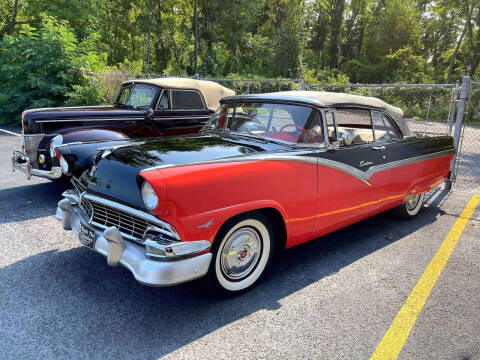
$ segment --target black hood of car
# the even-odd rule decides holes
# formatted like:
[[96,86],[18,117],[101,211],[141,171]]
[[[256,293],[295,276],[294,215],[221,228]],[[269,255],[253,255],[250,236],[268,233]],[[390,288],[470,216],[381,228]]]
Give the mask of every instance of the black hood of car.
[[67,107],[59,108],[47,108],[26,110],[24,113],[23,126],[25,134],[34,133],[44,130],[41,129],[42,121],[50,120],[48,121],[64,121],[76,119],[96,119],[99,121],[112,118],[119,119],[138,119],[144,118],[149,114],[148,109],[128,107],[126,106],[117,106],[104,105],[100,106]]
[[[138,173],[144,169],[164,165],[173,165],[193,163],[247,155],[260,151],[271,150],[266,148],[273,145],[254,141],[239,141],[212,135],[202,136],[176,137],[145,141],[134,141],[123,143],[108,155],[103,156],[101,151],[96,156],[96,163],[90,174],[90,180],[88,186],[88,191],[134,207],[144,209],[139,188],[142,180]],[[279,144],[274,146],[278,148]]]

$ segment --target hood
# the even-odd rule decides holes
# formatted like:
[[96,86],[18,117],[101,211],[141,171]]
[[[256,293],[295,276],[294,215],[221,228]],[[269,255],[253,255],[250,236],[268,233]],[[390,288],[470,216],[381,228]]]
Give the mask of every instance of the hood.
[[242,143],[233,141],[213,135],[201,136],[177,137],[146,141],[133,141],[121,143],[118,147],[107,150],[102,154],[98,153],[96,157],[96,163],[90,174],[90,178],[88,186],[88,191],[104,197],[111,198],[137,208],[145,209],[139,192],[142,180],[139,174],[141,170],[152,167],[164,165],[174,165],[192,163],[246,155],[265,150],[259,143],[253,142]]
[[94,118],[98,119],[115,117],[113,118],[134,118],[145,117],[148,113],[148,109],[135,109],[127,107],[112,106],[106,105],[99,106],[70,107],[48,108],[43,108],[27,110],[23,113],[23,120],[25,133],[31,133],[36,131],[36,121],[43,120],[55,120],[86,118]]

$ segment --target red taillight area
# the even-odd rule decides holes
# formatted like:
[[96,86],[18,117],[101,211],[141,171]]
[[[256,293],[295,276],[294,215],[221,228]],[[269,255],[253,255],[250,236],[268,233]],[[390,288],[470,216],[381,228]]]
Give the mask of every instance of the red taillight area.
[[60,153],[57,148],[54,148],[55,154],[58,160],[60,160],[62,155]]

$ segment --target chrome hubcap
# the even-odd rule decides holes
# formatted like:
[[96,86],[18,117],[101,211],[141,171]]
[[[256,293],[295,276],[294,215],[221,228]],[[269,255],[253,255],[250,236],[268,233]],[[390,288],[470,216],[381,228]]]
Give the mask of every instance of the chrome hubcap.
[[248,275],[252,272],[259,260],[262,246],[260,235],[252,228],[247,227],[236,230],[233,234],[232,233],[225,243],[221,253],[220,263],[222,271],[226,277],[232,280],[238,280]]
[[406,199],[406,206],[408,211],[414,210],[418,204],[420,197],[420,195],[409,194]]

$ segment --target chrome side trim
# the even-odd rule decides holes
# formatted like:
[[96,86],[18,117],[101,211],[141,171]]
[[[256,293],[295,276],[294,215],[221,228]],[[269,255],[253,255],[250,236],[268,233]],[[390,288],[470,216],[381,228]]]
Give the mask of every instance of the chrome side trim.
[[24,134],[21,136],[28,137],[42,137],[46,135],[47,134]]
[[[175,117],[167,117],[155,116],[154,120],[156,121],[167,120],[182,120],[201,119],[208,119],[212,116],[205,115],[207,116],[193,116]],[[180,111],[179,109],[178,111]]]
[[369,178],[365,178],[365,172],[349,165],[339,162],[328,159],[320,158],[318,158],[318,165],[321,165],[338,170],[356,178],[369,186],[372,186],[370,182],[369,183]]
[[341,171],[358,179],[371,186],[369,180],[375,173],[397,167],[406,165],[417,162],[431,159],[455,153],[454,149],[442,151],[414,157],[391,162],[384,164],[373,166],[367,170],[363,171],[354,167],[341,162],[314,156],[300,156],[304,154],[311,154],[312,152],[295,153],[259,155],[220,159],[201,162],[197,162],[182,164],[166,164],[159,166],[144,169],[139,173],[155,170],[176,167],[217,163],[262,161],[294,161],[322,165]]
[[67,118],[63,119],[45,120],[39,120],[35,122],[40,123],[46,123],[65,122],[81,122],[102,121],[114,121],[112,120],[121,121],[142,120],[146,119],[143,117],[137,117],[135,118]]
[[315,164],[317,163],[317,157],[313,156],[301,156],[303,155],[312,154],[314,151],[304,151],[298,152],[278,153],[274,154],[258,155],[249,156],[235,157],[213,160],[195,162],[180,164],[166,164],[152,167],[141,170],[140,173],[155,170],[173,167],[181,167],[185,166],[198,165],[220,163],[240,162],[263,161],[294,161]]
[[[157,224],[161,227],[167,229],[165,233],[167,235],[172,236],[178,240],[181,240],[176,230],[169,224],[148,213],[126,206],[119,203],[102,198],[91,194],[86,193],[82,196],[86,199],[111,207],[127,212],[133,215],[144,219],[155,224]],[[92,225],[99,225],[95,224],[92,221]]]
[[444,156],[455,153],[455,149],[451,149],[419,156],[400,160],[395,161],[384,164],[373,166],[368,169],[365,173],[366,180],[369,180],[375,173],[379,172],[393,168],[402,166],[422,161]]

